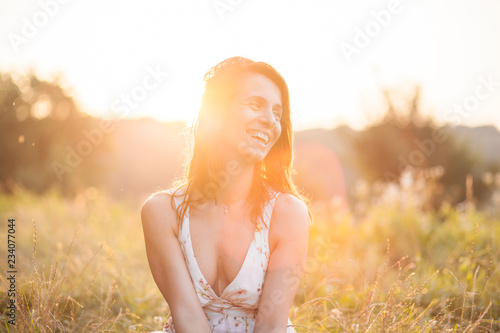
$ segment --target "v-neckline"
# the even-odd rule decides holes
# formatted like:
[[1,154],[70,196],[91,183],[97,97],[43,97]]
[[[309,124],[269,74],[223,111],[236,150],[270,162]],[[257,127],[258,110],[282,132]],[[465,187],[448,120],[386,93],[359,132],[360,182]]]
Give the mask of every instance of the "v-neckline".
[[233,280],[227,285],[220,295],[217,295],[212,287],[208,282],[201,271],[194,253],[191,236],[190,227],[190,223],[189,208],[188,206],[186,213],[186,219],[184,225],[187,227],[188,239],[189,246],[191,251],[194,263],[197,271],[201,277],[201,278],[204,283],[214,295],[218,299],[222,299],[226,291],[237,281],[243,270],[250,256],[249,255],[251,251],[256,238],[256,234],[258,231],[256,227],[254,229],[253,237],[251,242],[247,250],[245,258],[237,274]]

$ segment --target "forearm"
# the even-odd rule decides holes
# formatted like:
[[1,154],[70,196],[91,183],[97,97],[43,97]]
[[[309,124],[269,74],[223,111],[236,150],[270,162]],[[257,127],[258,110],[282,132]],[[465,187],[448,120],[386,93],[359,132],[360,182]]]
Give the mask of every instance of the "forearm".
[[205,316],[201,317],[199,316],[187,315],[177,316],[173,315],[173,322],[175,329],[176,333],[190,333],[194,332],[207,333],[212,333],[209,326],[208,321]]
[[255,326],[253,333],[286,333],[287,329],[287,327],[285,326],[267,326],[262,325],[258,326]]

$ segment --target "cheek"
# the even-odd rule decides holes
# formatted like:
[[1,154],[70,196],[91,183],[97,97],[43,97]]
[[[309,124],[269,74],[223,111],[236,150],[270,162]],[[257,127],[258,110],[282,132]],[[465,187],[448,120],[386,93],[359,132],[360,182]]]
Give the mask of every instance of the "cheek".
[[277,126],[276,124],[275,131],[275,142],[278,141],[278,140],[282,134],[282,131],[281,126],[279,123]]

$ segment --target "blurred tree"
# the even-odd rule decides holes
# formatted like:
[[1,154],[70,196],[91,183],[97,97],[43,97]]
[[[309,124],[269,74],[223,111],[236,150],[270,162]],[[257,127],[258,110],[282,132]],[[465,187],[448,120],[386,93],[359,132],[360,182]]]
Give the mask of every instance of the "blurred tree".
[[[376,122],[361,132],[354,140],[354,145],[357,157],[357,167],[361,174],[371,183],[378,181],[388,182],[398,180],[405,168],[424,169],[435,166],[440,166],[444,167],[445,172],[440,181],[445,189],[442,199],[454,203],[465,200],[465,181],[467,174],[473,172],[480,161],[480,156],[472,152],[466,143],[457,139],[454,135],[451,126],[437,127],[431,118],[425,118],[420,111],[420,87],[416,86],[411,95],[405,96],[399,91],[386,89],[382,91],[386,104],[386,112],[380,121]],[[436,201],[436,205],[440,203]]]
[[[0,153],[2,160],[0,167],[0,189],[7,192],[11,192],[15,184],[19,184],[36,192],[40,193],[52,187],[60,188],[66,194],[74,193],[78,188],[96,181],[102,173],[101,166],[97,165],[98,155],[107,149],[106,139],[98,145],[90,147],[88,156],[82,156],[76,167],[68,167],[67,162],[69,148],[76,149],[77,145],[86,139],[82,132],[86,129],[90,130],[99,126],[98,120],[80,112],[74,100],[60,85],[57,81],[49,82],[38,79],[33,73],[23,76],[0,73]],[[56,171],[58,163],[67,166],[62,175]]]

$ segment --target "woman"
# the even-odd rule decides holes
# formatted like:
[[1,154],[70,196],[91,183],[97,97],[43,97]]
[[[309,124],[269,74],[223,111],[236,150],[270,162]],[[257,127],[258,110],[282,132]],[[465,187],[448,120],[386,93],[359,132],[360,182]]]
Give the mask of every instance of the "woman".
[[170,190],[155,193],[144,203],[141,214],[145,238],[147,256],[154,280],[168,304],[172,315],[163,329],[167,332],[256,332],[295,332],[287,316],[298,286],[307,254],[310,215],[305,200],[296,190],[291,179],[292,141],[291,118],[287,85],[278,72],[266,63],[253,61],[242,57],[234,57],[225,60],[210,69],[205,76],[205,88],[194,132],[194,145],[185,180]]

